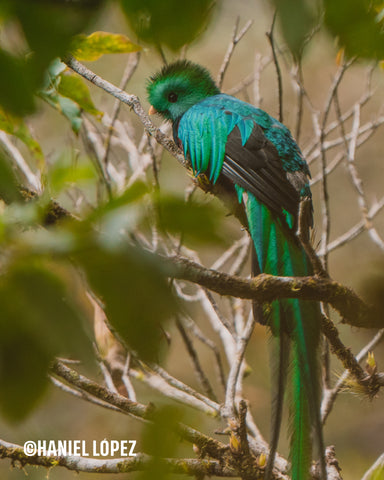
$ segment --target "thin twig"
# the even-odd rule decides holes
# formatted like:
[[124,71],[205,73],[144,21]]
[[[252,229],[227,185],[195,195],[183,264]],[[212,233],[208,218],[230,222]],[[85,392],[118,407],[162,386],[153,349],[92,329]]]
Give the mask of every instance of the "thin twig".
[[205,336],[196,323],[189,318],[190,317],[183,316],[182,321],[185,322],[186,326],[196,338],[197,338],[203,343],[209,347],[213,352],[217,366],[219,374],[219,378],[221,387],[225,393],[225,388],[226,382],[224,370],[221,358],[220,352],[215,342],[214,342],[206,336]]
[[[330,412],[338,394],[343,386],[346,380],[350,374],[350,370],[347,368],[339,378],[334,388],[325,392],[324,397],[322,401],[321,408],[321,416],[323,424],[324,424]],[[363,358],[365,358],[369,351],[371,351],[384,337],[384,329],[381,329],[375,336],[356,356],[356,362],[361,362]]]
[[238,32],[240,17],[237,17],[235,25],[233,30],[232,37],[231,41],[228,47],[217,77],[217,84],[220,90],[221,89],[226,71],[228,67],[234,51],[235,47],[247,32],[253,23],[253,20],[249,20],[242,29],[238,34]]
[[223,415],[234,419],[236,410],[235,399],[237,388],[236,388],[241,370],[246,349],[254,328],[256,321],[253,315],[250,315],[243,331],[238,337],[236,343],[236,349],[235,356],[232,360],[230,371],[228,377],[226,395]]
[[128,351],[127,355],[126,360],[122,374],[122,381],[124,385],[127,392],[127,395],[129,399],[135,402],[137,402],[136,392],[135,392],[134,388],[130,379],[130,365],[131,355]]
[[310,220],[312,216],[312,202],[310,198],[304,198],[300,203],[299,210],[298,233],[298,237],[307,255],[311,262],[313,269],[314,274],[324,278],[328,277],[327,273],[324,269],[319,258],[316,253],[310,241],[309,229],[310,227]]
[[42,185],[40,175],[32,171],[28,164],[19,150],[11,141],[8,136],[5,132],[0,130],[0,141],[5,149],[6,151],[15,163],[15,164],[25,179],[30,188],[38,194],[42,194]]
[[216,402],[217,402],[217,398],[209,381],[202,367],[200,362],[196,351],[181,322],[179,318],[176,318],[176,325],[178,329],[186,347],[188,353],[192,361],[196,375],[207,396]]
[[[109,391],[109,390],[59,362],[55,362],[51,368],[52,373],[62,378],[68,383],[76,388],[80,389],[91,395],[120,409],[129,414],[142,419],[150,420],[156,417],[156,410],[152,404],[145,405],[132,401],[121,395]],[[203,448],[205,452],[214,458],[222,458],[223,454],[228,448],[220,442],[207,436],[188,426],[183,424],[177,424],[177,431],[182,438],[191,443]]]
[[[216,415],[219,409],[219,404],[215,401],[196,391],[190,386],[185,384],[176,378],[171,375],[164,369],[158,365],[154,364],[149,365],[149,366],[157,376],[161,378],[170,386],[196,399],[205,405],[205,411],[214,416]],[[154,379],[154,384],[156,384],[156,388],[158,388],[159,383],[156,383],[156,379]]]
[[[343,246],[348,243],[366,230],[367,224],[365,218],[357,223],[346,232],[335,239],[329,243],[328,248],[328,252],[332,251]],[[368,212],[367,217],[369,221],[373,219],[384,207],[384,196],[380,200],[374,203]],[[322,251],[319,251],[319,255],[321,255]]]
[[327,249],[329,241],[330,231],[330,215],[329,200],[328,185],[326,171],[327,166],[326,157],[326,152],[324,147],[326,126],[332,103],[338,87],[346,71],[353,62],[353,59],[347,63],[343,64],[338,70],[334,78],[325,104],[322,122],[320,129],[320,137],[319,137],[321,156],[320,155],[322,176],[321,187],[321,199],[323,220],[322,225],[322,230],[321,245],[323,253],[322,258],[325,271],[328,271],[328,251]]
[[[121,107],[122,103],[118,100],[116,100],[113,106],[113,110],[111,115],[110,122],[104,144],[104,154],[102,160],[102,164],[106,172],[108,173],[108,158],[110,150],[111,142],[112,134],[113,136],[114,125],[118,117]],[[136,52],[130,55],[121,80],[119,88],[124,91],[127,85],[134,73],[138,65],[140,57],[140,52]]]
[[358,196],[358,201],[367,230],[369,235],[372,240],[380,249],[384,251],[384,243],[377,231],[373,226],[368,216],[368,209],[363,184],[361,179],[358,174],[355,164],[355,157],[357,138],[360,122],[360,108],[357,103],[354,110],[354,118],[352,130],[352,137],[349,143],[347,162],[348,169],[354,186]]
[[279,113],[278,117],[280,122],[283,122],[283,91],[282,76],[281,71],[276,52],[274,38],[273,34],[277,16],[277,11],[275,11],[272,23],[269,32],[265,33],[268,39],[271,47],[276,73],[278,85],[278,97]]
[[56,378],[50,375],[49,378],[54,385],[61,390],[74,396],[85,400],[89,402],[102,407],[108,409],[121,413],[125,414],[127,413],[115,406],[110,404],[90,395],[83,391],[70,387]]

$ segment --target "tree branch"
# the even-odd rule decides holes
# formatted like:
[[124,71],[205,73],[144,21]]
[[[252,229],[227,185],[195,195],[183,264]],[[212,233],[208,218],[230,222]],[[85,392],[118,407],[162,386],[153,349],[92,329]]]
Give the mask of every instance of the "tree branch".
[[100,77],[75,59],[74,57],[69,56],[62,60],[68,67],[95,85],[129,106],[140,119],[146,131],[152,136],[181,163],[184,167],[189,168],[189,164],[180,149],[176,146],[174,142],[152,123],[148,116],[145,112],[137,96],[127,94],[126,92]]
[[[156,410],[153,404],[144,405],[130,400],[120,394],[111,392],[106,388],[100,385],[66,366],[60,362],[56,361],[51,368],[52,373],[63,379],[71,385],[84,391],[106,402],[135,417],[148,420],[154,419],[156,415]],[[228,450],[227,446],[215,440],[188,426],[178,423],[177,432],[184,440],[196,445],[207,454],[214,458],[223,458],[223,454]]]
[[281,298],[297,298],[305,300],[322,301],[328,303],[340,313],[343,322],[353,326],[365,328],[383,328],[383,322],[381,318],[375,317],[373,308],[368,305],[351,289],[333,280],[314,276],[304,277],[283,277],[261,274],[250,279],[234,276],[206,268],[199,264],[181,256],[173,256],[167,257],[148,253],[163,266],[167,275],[178,279],[187,280],[209,289],[221,295],[227,295],[241,298],[254,299],[260,302],[269,302]]
[[[18,445],[6,442],[0,439],[0,458],[10,458],[13,462],[17,462],[22,466],[27,464],[50,468],[60,466],[78,472],[117,474],[146,470],[152,466],[154,462],[154,458],[148,455],[141,453],[137,453],[135,457],[111,459],[99,459],[77,456],[42,456],[38,455],[28,456],[24,453],[24,449]],[[169,458],[155,458],[156,465],[161,465],[164,469],[170,473],[181,474],[192,476],[206,476],[235,477],[239,475],[235,469],[214,460],[186,458],[181,459]]]

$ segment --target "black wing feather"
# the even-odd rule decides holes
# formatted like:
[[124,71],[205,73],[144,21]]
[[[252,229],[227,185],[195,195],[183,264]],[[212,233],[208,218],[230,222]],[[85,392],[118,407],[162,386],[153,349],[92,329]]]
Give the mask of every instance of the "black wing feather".
[[253,195],[274,212],[281,216],[283,208],[297,218],[300,199],[300,194],[287,178],[287,173],[283,168],[278,152],[271,142],[267,140],[261,127],[255,124],[252,132],[247,142],[243,146],[240,132],[237,127],[229,134],[226,146],[226,155],[222,171],[224,175]]

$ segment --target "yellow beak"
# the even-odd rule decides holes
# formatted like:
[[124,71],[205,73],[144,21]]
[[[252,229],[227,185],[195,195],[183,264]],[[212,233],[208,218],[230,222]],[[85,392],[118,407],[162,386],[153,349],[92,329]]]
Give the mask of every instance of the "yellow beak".
[[151,115],[158,113],[158,111],[151,105],[149,109],[148,114]]

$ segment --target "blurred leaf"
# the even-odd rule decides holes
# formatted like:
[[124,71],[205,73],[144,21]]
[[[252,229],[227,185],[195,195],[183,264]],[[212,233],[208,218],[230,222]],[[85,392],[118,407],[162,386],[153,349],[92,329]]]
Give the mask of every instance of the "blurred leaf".
[[67,71],[66,65],[56,58],[50,65],[47,71],[44,88],[38,92],[39,96],[49,103],[53,107],[69,119],[73,132],[78,133],[82,124],[81,111],[83,110],[98,117],[102,116],[103,112],[97,110],[91,98],[89,88],[80,77]]
[[[45,346],[31,338],[31,336],[15,325],[14,331],[4,332],[3,325],[0,324],[0,386],[2,393],[0,400],[0,409],[4,417],[8,420],[13,422],[23,420],[34,408],[46,390],[48,384],[47,369],[52,358],[46,350]],[[13,321],[14,319],[7,307],[3,319],[9,321]],[[2,295],[0,295],[0,301],[3,303]]]
[[31,153],[37,161],[41,169],[44,164],[44,157],[40,145],[33,137],[30,131],[22,119],[11,115],[7,113],[0,108],[0,129],[11,135],[13,135],[21,140],[28,148]]
[[48,179],[50,188],[52,191],[57,193],[63,190],[67,186],[75,184],[82,184],[90,182],[94,182],[97,178],[94,167],[89,159],[81,157],[74,164],[72,160],[65,156],[62,156],[50,165],[48,171]]
[[76,133],[79,133],[82,123],[81,110],[78,104],[72,100],[61,95],[57,93],[56,89],[51,88],[51,89],[39,92],[39,96],[45,100],[53,107],[66,117],[70,122],[72,130]]
[[313,8],[313,5],[306,0],[273,0],[276,7],[278,16],[283,34],[291,52],[295,55],[299,56],[302,52],[302,48],[307,37],[313,29],[317,18],[317,16]]
[[344,48],[347,55],[351,57],[356,56],[371,58],[382,60],[384,57],[384,32],[378,16],[376,7],[380,5],[382,6],[382,2],[367,0],[324,0],[325,16],[324,18],[325,24],[331,33],[338,39],[340,46]]
[[126,16],[128,23],[139,39],[154,45],[159,46],[165,45],[173,50],[177,50],[186,44],[190,43],[203,32],[212,16],[214,5],[212,0],[196,0],[182,3],[182,8],[179,0],[168,0],[164,3],[157,0],[121,0],[121,5]]
[[163,322],[169,318],[176,308],[175,302],[162,271],[157,264],[137,248],[109,249],[93,244],[88,238],[84,243],[84,247],[76,256],[77,261],[82,265],[87,275],[88,281],[93,291],[99,296],[105,305],[105,311],[110,322],[124,340],[145,360],[158,360],[163,338],[161,326]]
[[144,471],[139,474],[139,480],[151,480],[155,478],[158,480],[165,480],[169,479],[169,472],[161,460],[164,458],[171,458],[176,456],[177,448],[180,442],[179,436],[175,433],[177,430],[177,425],[182,419],[182,411],[175,407],[166,405],[156,410],[154,417],[153,422],[146,424],[145,429],[143,430],[141,446],[143,451],[153,457],[153,462]]
[[363,295],[366,301],[374,307],[374,312],[377,322],[381,321],[381,325],[378,325],[379,328],[384,328],[384,260],[379,258],[376,264],[375,264],[372,272],[362,282],[362,289]]
[[185,202],[183,198],[172,196],[161,195],[155,201],[160,227],[171,233],[183,235],[183,240],[187,243],[193,243],[216,244],[224,242],[224,234],[222,230],[222,212],[218,210],[213,203],[202,204],[198,204],[194,202]]
[[[54,78],[58,78],[60,74],[64,72],[68,68],[66,64],[62,62],[59,58],[55,58],[49,65],[47,69],[47,82],[46,89],[52,83],[52,79]],[[57,86],[56,82],[55,85]]]
[[93,33],[88,36],[81,34],[77,35],[72,41],[71,46],[71,51],[74,57],[75,57],[79,60],[86,61],[94,61],[101,57],[103,54],[124,53],[129,53],[141,50],[141,46],[134,44],[126,35],[108,33],[108,32],[99,31]]
[[44,265],[38,258],[21,257],[9,265],[7,270],[0,279],[0,302],[1,306],[0,327],[0,386],[2,393],[0,400],[0,409],[9,421],[22,420],[35,406],[47,387],[47,371],[49,363],[56,355],[72,353],[83,355],[83,351],[88,351],[86,338],[83,334],[79,313],[64,284],[58,275],[54,273],[52,264]]
[[18,58],[14,57],[0,48],[0,72],[2,72],[0,76],[0,104],[6,110],[18,115],[23,115],[32,112],[35,107],[34,97],[33,96],[36,85],[31,81],[29,68],[25,59]]
[[89,88],[79,76],[67,72],[60,74],[60,81],[58,89],[58,93],[65,97],[69,98],[78,104],[80,108],[87,112],[100,118],[102,117],[103,113],[99,110],[97,110],[91,98]]
[[362,480],[383,480],[384,478],[384,454],[382,454],[370,468],[365,474]]
[[20,23],[29,46],[34,53],[34,64],[40,64],[43,70],[45,69],[53,58],[64,55],[67,51],[73,36],[84,29],[84,28],[94,16],[105,2],[102,0],[82,0],[67,2],[68,1],[26,0],[12,0],[13,12]]
[[20,192],[19,185],[15,174],[10,165],[6,160],[4,156],[0,153],[0,197],[4,202],[8,204],[13,202],[22,201],[23,198]]
[[36,90],[41,87],[45,71],[52,59],[67,53],[72,37],[83,30],[98,12],[99,8],[104,4],[105,0],[79,0],[75,2],[39,0],[2,0],[3,12],[6,16],[5,20],[16,21],[20,28],[28,50],[30,54],[24,57],[15,56],[5,51],[0,49],[0,103],[7,110],[18,115],[22,115],[32,112],[35,106],[33,95]]
[[120,196],[115,196],[104,205],[94,211],[91,216],[92,221],[98,218],[102,217],[106,214],[114,211],[120,208],[137,202],[141,200],[150,190],[148,184],[141,181],[137,181],[130,185]]

